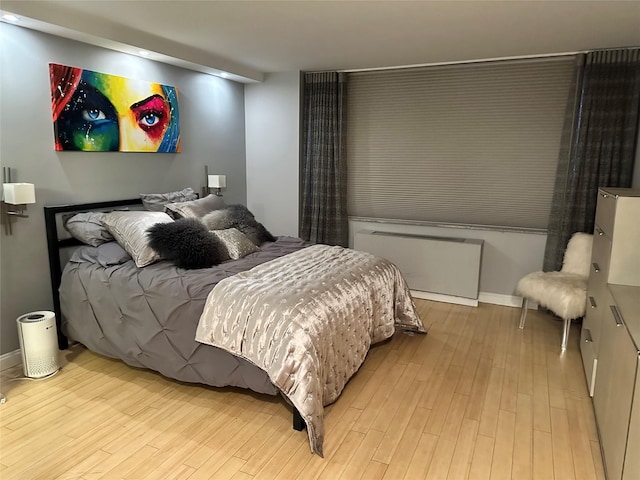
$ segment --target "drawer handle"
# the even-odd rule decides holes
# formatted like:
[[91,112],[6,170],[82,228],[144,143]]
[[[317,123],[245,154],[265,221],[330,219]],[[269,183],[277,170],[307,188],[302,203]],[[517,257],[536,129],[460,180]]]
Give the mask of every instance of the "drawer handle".
[[589,296],[589,300],[590,302],[591,308],[596,308],[597,306],[597,304],[593,296]]
[[608,194],[603,192],[599,192],[600,194],[603,198],[607,198],[608,196]]
[[590,331],[589,329],[585,329],[585,337],[584,339],[585,343],[591,343],[593,342]]
[[617,327],[624,326],[624,322],[622,317],[618,310],[617,306],[611,304],[610,308],[613,314],[615,322]]
[[593,262],[592,265],[593,267],[595,272],[598,273],[600,272],[600,268],[598,264],[595,262]]
[[602,236],[604,235],[604,231],[599,228],[596,228],[596,233],[597,231],[598,236]]

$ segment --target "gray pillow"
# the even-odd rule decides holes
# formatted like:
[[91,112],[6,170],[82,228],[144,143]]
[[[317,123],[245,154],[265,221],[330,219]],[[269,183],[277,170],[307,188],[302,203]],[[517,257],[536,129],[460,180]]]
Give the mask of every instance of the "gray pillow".
[[104,215],[103,222],[116,240],[131,256],[139,268],[144,267],[160,259],[158,253],[149,246],[149,240],[147,234],[147,230],[152,226],[158,223],[174,222],[166,213],[162,212],[136,211],[129,212],[111,212]]
[[224,244],[227,249],[229,257],[234,260],[242,258],[249,254],[260,251],[260,248],[253,243],[247,236],[235,228],[230,228],[223,230],[213,230],[209,231],[214,235]]
[[91,248],[79,248],[74,251],[69,261],[75,263],[87,263],[98,264],[106,268],[107,267],[121,264],[131,260],[131,256],[115,241],[111,241],[102,244],[97,247]]
[[131,260],[131,257],[117,242],[114,241],[105,243],[97,247],[97,262],[104,267],[121,264]]
[[171,203],[165,205],[165,211],[175,219],[184,218],[200,218],[212,211],[218,210],[226,208],[223,198],[212,194],[211,194],[203,198],[187,202]]
[[195,200],[198,198],[197,195],[192,188],[188,187],[181,191],[177,191],[157,194],[140,194],[144,207],[150,211],[158,211],[162,212],[165,211],[165,205],[169,203],[182,202]]
[[104,212],[83,212],[71,216],[65,219],[63,223],[65,229],[75,238],[86,244],[93,246],[97,246],[107,242],[113,241],[113,237],[102,221],[105,214]]

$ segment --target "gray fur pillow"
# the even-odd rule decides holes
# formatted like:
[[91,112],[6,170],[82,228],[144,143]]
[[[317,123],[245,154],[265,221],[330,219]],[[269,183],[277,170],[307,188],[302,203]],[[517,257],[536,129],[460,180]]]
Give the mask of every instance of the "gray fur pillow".
[[263,243],[269,241],[274,242],[276,239],[263,225],[256,220],[254,216],[244,205],[236,204],[223,209],[213,211],[201,218],[202,223],[206,226],[208,230],[222,230],[230,228],[235,228],[247,236],[254,244],[259,246]]
[[150,247],[157,252],[161,257],[170,261],[180,268],[191,269],[207,268],[229,259],[226,247],[222,241],[210,233],[198,219],[192,218],[183,218],[174,222],[157,224],[148,229],[147,233]]

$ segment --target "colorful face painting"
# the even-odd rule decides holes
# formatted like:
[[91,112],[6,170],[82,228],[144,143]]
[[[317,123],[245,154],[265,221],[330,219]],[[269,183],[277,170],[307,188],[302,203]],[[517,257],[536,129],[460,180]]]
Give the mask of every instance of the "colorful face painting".
[[55,144],[56,150],[145,152],[156,152],[171,153],[180,151],[179,113],[177,88],[55,64],[49,64]]

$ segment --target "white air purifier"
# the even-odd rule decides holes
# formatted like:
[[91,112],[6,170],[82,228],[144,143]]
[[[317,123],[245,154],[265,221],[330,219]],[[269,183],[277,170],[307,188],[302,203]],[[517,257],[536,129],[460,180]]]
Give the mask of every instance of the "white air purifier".
[[54,313],[49,311],[36,311],[20,316],[17,320],[18,331],[24,375],[31,378],[42,378],[53,374],[59,369],[58,356],[57,333]]

